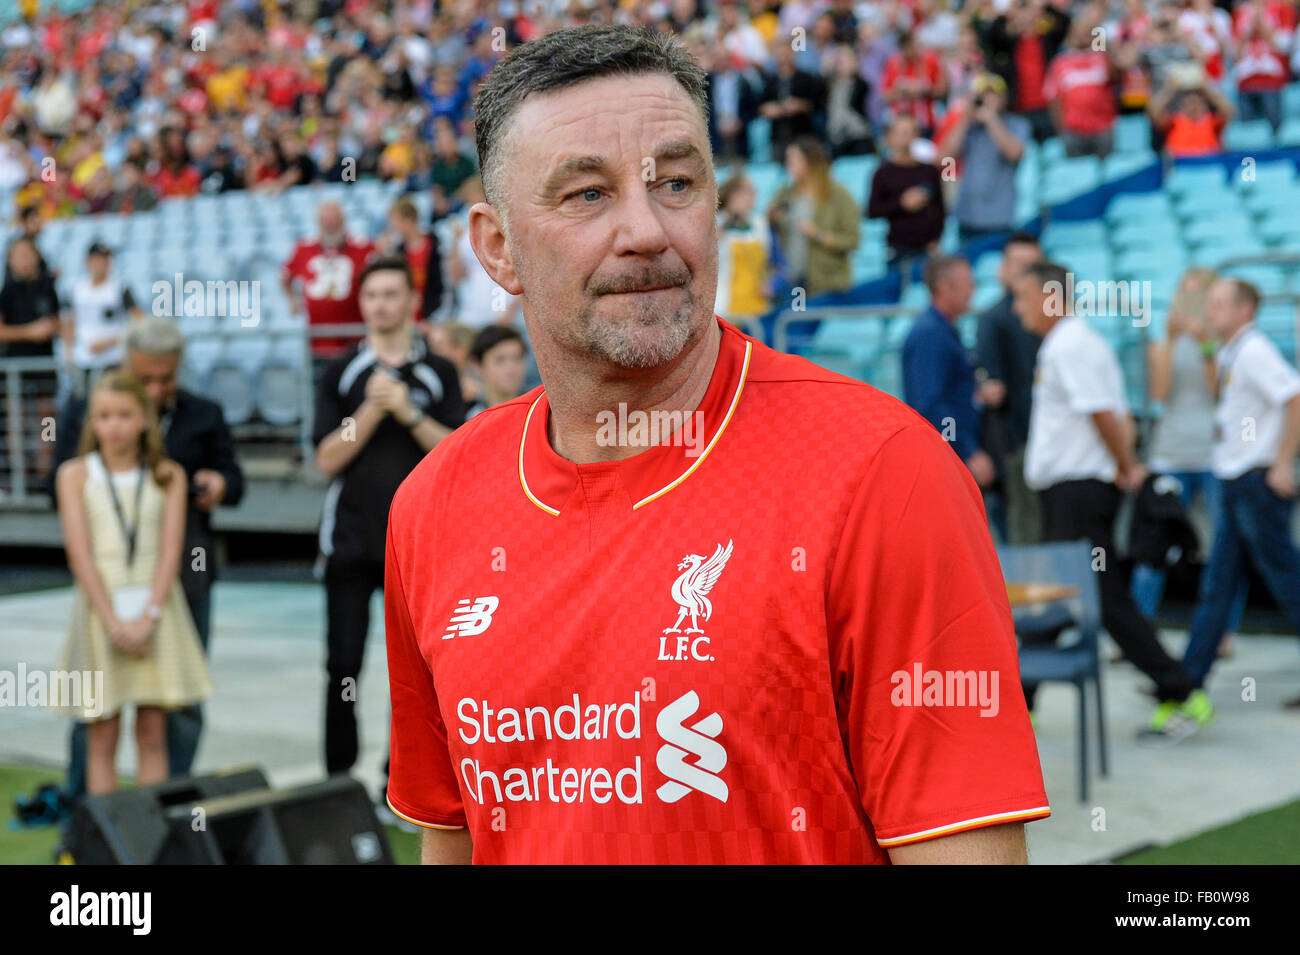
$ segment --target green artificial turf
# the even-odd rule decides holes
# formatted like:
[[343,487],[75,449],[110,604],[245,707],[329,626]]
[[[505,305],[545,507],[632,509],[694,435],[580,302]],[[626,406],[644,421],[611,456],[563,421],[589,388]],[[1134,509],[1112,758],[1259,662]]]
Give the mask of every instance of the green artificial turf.
[[1258,813],[1170,845],[1146,850],[1118,860],[1119,864],[1152,865],[1300,864],[1300,800],[1273,809]]

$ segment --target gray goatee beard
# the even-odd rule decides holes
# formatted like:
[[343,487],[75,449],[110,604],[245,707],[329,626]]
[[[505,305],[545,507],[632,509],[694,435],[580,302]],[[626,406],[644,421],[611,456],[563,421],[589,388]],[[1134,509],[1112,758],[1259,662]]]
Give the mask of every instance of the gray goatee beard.
[[618,366],[631,369],[647,369],[665,364],[678,357],[697,336],[693,327],[694,299],[689,286],[679,286],[686,294],[686,300],[665,314],[661,307],[647,306],[645,311],[626,322],[595,321],[593,317],[594,304],[585,309],[581,318],[581,333],[589,354]]

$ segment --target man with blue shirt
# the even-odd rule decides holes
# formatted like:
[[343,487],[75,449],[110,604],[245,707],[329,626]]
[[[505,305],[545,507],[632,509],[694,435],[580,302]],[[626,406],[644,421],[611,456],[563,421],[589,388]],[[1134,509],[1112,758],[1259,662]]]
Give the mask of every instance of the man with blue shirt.
[[959,239],[963,244],[981,238],[1010,232],[1014,226],[1016,203],[1016,171],[1033,130],[1025,117],[1005,114],[1006,84],[995,74],[987,73],[975,78],[970,92],[953,107],[956,119],[936,144],[945,168],[947,159],[960,163],[958,196],[953,210],[958,225]]
[[996,477],[992,458],[979,446],[980,412],[975,400],[976,386],[975,372],[954,323],[968,308],[975,287],[971,268],[967,260],[959,256],[939,256],[930,259],[925,268],[923,278],[931,297],[931,305],[917,317],[903,345],[902,354],[904,401],[931,422],[965,463],[981,489],[989,486]]

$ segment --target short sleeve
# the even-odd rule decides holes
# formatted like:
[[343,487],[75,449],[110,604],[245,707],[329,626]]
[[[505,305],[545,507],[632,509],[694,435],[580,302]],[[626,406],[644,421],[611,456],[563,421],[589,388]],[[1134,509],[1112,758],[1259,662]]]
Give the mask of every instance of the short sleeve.
[[1027,821],[1049,815],[1037,750],[1019,678],[1018,657],[1005,587],[975,482],[936,433],[919,423],[893,435],[875,456],[852,502],[833,561],[827,597],[832,672],[838,718],[863,808],[882,847],[889,848],[987,826]]
[[1004,117],[1004,122],[1015,137],[1023,143],[1027,144],[1032,135],[1032,128],[1027,120],[1021,116],[1012,115]]
[[1271,405],[1276,406],[1284,404],[1300,393],[1300,372],[1290,365],[1274,347],[1260,336],[1256,336],[1245,343],[1242,353],[1235,364],[1234,372],[1243,375],[1249,384]]
[[1056,369],[1066,393],[1070,409],[1079,414],[1091,414],[1109,410],[1122,415],[1127,409],[1122,383],[1123,379],[1114,356],[1102,341],[1085,341],[1078,343],[1080,347],[1057,350]]
[[387,800],[397,814],[426,828],[464,828],[466,821],[462,798],[448,748],[447,734],[430,670],[418,646],[393,541],[394,522],[390,521],[386,554],[384,596],[391,707],[390,761]]

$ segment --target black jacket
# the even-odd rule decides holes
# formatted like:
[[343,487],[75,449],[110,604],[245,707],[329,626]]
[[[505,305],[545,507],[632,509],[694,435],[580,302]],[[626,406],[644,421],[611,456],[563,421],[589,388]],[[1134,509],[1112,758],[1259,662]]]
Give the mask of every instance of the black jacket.
[[[975,21],[973,25],[980,39],[985,55],[988,69],[1001,77],[1006,82],[1008,106],[1014,112],[1020,108],[1017,102],[1017,74],[1015,51],[1020,37],[1009,32],[1007,17],[1003,15],[989,21]],[[1071,22],[1067,14],[1050,5],[1045,5],[1037,24],[1037,32],[1042,37],[1045,73],[1061,46]]]
[[[735,135],[736,143],[736,153],[747,158],[750,154],[749,145],[748,124],[758,116],[759,93],[749,76],[743,73],[739,77],[738,118],[741,126]],[[712,148],[715,155],[723,153],[722,136],[718,128],[715,104],[715,86],[719,73],[712,72],[707,75],[706,88],[706,96],[709,108],[709,134]]]
[[1012,295],[1008,291],[997,303],[979,316],[975,349],[977,366],[987,372],[987,378],[1002,381],[1008,391],[1003,405],[996,413],[1005,429],[1005,451],[1011,452],[1023,447],[1027,442],[1034,375],[1040,339],[1024,328],[1012,305]]
[[786,95],[806,100],[814,104],[811,111],[772,120],[770,140],[773,160],[779,163],[784,161],[784,148],[801,135],[818,133],[816,122],[818,116],[825,111],[826,87],[822,78],[811,73],[796,69],[786,81],[775,71],[764,76],[764,86],[759,102],[759,106],[769,102],[776,102],[783,98],[782,93],[783,85],[789,84]]

